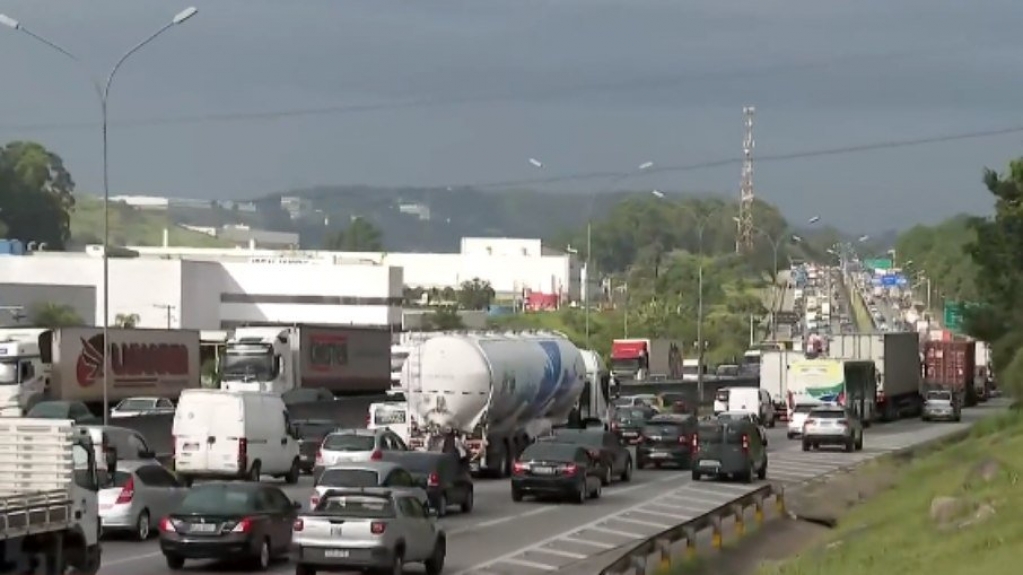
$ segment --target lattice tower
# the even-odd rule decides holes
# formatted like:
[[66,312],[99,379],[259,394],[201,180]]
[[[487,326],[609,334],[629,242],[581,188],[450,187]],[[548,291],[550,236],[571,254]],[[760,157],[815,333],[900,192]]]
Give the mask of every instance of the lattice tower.
[[737,225],[736,252],[740,253],[752,249],[754,228],[753,215],[754,190],[753,181],[753,152],[755,145],[753,134],[753,126],[755,111],[755,107],[748,106],[743,108],[744,135],[743,140],[743,161],[741,171],[741,178],[739,212]]

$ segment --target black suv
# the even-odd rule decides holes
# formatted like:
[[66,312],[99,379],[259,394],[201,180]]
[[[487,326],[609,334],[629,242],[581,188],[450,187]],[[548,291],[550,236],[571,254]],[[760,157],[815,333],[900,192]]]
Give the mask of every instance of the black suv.
[[640,469],[652,464],[659,468],[664,463],[672,464],[685,468],[691,467],[692,455],[691,451],[692,439],[697,432],[698,423],[695,416],[680,414],[664,414],[655,416],[648,420],[642,430],[642,442],[637,445],[637,462]]

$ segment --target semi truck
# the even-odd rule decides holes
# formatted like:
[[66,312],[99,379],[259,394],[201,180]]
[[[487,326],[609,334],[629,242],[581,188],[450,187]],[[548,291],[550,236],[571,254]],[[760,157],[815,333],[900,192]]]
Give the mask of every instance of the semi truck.
[[291,326],[238,327],[227,343],[220,369],[221,389],[282,393],[298,388],[320,388],[328,390],[336,396],[383,393],[391,388],[391,335],[389,330],[371,327],[299,325]]
[[513,462],[534,439],[549,434],[553,427],[567,424],[585,387],[586,367],[582,354],[569,340],[557,334],[529,333],[482,334],[444,335],[427,340],[411,353],[404,365],[402,378],[408,385],[408,402],[415,424],[411,442],[432,449],[450,432],[465,436],[473,472],[508,477]]
[[805,356],[801,351],[785,350],[763,350],[761,356],[761,360],[759,372],[759,387],[767,391],[771,396],[777,414],[784,414],[787,418],[787,400],[789,367],[794,362],[805,360]]
[[978,403],[975,384],[976,363],[976,347],[974,341],[956,340],[945,341],[935,340],[928,340],[923,343],[923,381],[925,390],[940,389],[952,391],[961,404],[967,407],[974,407]]
[[38,337],[46,329],[2,329],[0,333],[0,417],[20,417],[42,396],[45,390],[48,373],[40,357]]
[[43,573],[64,574],[69,567],[78,574],[91,575],[98,573],[101,565],[101,524],[98,511],[99,476],[94,446],[88,431],[73,426],[73,421],[9,417],[0,419],[0,573],[35,573],[41,566]]
[[641,339],[614,339],[611,348],[611,373],[619,384],[625,385],[647,381],[653,379],[682,379],[684,372],[682,347],[677,341],[666,339]]
[[911,332],[889,332],[885,333],[862,333],[834,335],[828,349],[828,356],[833,359],[873,361],[878,375],[876,401],[876,410],[881,421],[893,421],[903,417],[919,417],[923,404],[921,389],[921,373],[918,334]]

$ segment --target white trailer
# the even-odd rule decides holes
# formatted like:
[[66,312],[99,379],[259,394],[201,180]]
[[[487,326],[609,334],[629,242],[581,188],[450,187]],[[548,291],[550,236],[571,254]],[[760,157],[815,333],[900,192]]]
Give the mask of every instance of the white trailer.
[[874,361],[878,378],[875,411],[884,422],[904,417],[918,417],[922,409],[920,353],[918,334],[911,332],[842,334],[833,336],[828,351],[829,357],[837,359]]
[[402,380],[408,383],[408,401],[415,423],[412,442],[433,447],[447,430],[466,435],[474,470],[508,476],[513,461],[533,439],[550,433],[552,427],[566,424],[577,404],[585,383],[586,369],[582,355],[570,341],[556,334],[510,333],[506,334],[472,334],[439,336],[425,341],[410,354],[403,367]]
[[81,574],[93,575],[99,572],[101,560],[100,533],[101,527],[97,502],[99,484],[94,450],[88,431],[74,426],[72,421],[46,419],[0,418],[0,572],[32,573],[40,565],[45,573],[63,575],[68,567]]
[[789,368],[793,362],[804,360],[805,356],[802,351],[778,350],[764,350],[761,354],[761,363],[759,373],[759,387],[767,391],[771,396],[777,413],[784,413],[787,400]]

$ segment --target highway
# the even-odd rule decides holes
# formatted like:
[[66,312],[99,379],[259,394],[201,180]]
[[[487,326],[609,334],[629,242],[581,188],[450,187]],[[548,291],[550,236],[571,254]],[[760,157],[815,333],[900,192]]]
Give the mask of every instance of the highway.
[[[739,483],[691,482],[689,472],[665,469],[637,471],[632,482],[605,488],[601,499],[582,505],[526,502],[512,503],[508,480],[482,480],[476,483],[476,506],[470,515],[462,516],[455,513],[439,521],[448,530],[448,561],[444,572],[457,575],[530,575],[552,572],[570,564],[619,546],[626,546],[707,511],[753,488]],[[769,430],[769,481],[790,486],[882,454],[963,429],[1000,408],[1002,403],[992,402],[981,407],[964,410],[963,422],[956,424],[926,424],[913,419],[867,429],[862,453],[826,452],[802,453],[799,442],[787,440],[782,426]],[[102,575],[154,575],[171,572],[166,566],[156,541],[134,542],[112,539],[105,541]],[[311,481],[307,476],[296,486],[281,486],[294,500],[306,502],[311,491]],[[198,574],[232,571],[231,567],[205,562],[189,562],[185,571]],[[293,564],[282,562],[271,567],[271,573],[294,572]],[[410,567],[409,573],[421,572]]]

